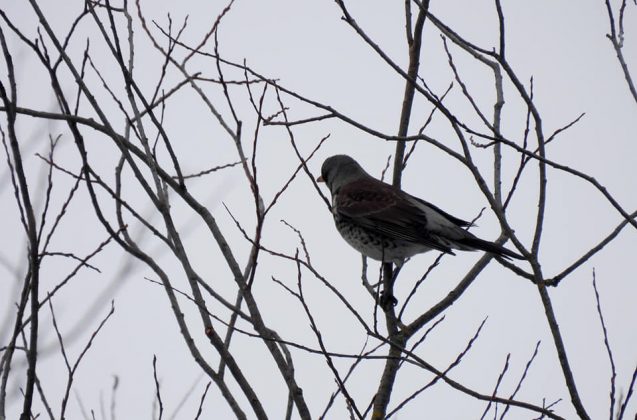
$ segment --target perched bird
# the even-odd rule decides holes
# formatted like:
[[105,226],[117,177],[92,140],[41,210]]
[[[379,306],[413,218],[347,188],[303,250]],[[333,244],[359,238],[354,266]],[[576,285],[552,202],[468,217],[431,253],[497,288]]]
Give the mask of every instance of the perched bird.
[[354,248],[364,255],[373,259],[386,262],[392,262],[400,266],[406,258],[434,249],[454,255],[452,249],[469,251],[482,250],[501,257],[523,259],[522,256],[497,244],[480,239],[465,229],[470,223],[452,216],[435,206],[371,176],[353,159],[346,155],[336,155],[325,159],[318,182],[325,182],[331,193],[332,199],[332,211],[337,229],[343,238]]

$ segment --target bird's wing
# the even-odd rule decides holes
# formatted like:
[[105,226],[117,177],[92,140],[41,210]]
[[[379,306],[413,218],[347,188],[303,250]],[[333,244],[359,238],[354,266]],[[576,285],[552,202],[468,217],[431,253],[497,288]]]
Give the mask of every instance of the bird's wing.
[[335,208],[339,215],[348,219],[352,222],[383,235],[421,244],[447,252],[451,252],[447,238],[453,240],[462,236],[465,232],[459,227],[464,221],[452,217],[433,206],[383,182],[373,179],[363,179],[346,184],[339,191],[336,198]]
[[423,206],[438,213],[445,218],[454,224],[461,227],[466,227],[473,226],[473,224],[464,220],[451,215],[438,207],[428,202],[417,197],[412,196],[406,193],[403,194],[408,195],[411,200],[415,201],[417,206]]

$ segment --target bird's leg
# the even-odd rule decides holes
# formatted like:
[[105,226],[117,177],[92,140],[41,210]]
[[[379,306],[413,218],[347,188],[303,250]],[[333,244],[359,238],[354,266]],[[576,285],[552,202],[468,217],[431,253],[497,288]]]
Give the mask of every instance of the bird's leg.
[[[398,301],[394,296],[394,285],[404,261],[400,260],[401,261],[393,261],[397,264],[394,270],[391,262],[385,263],[383,273],[383,291],[380,297],[380,305],[384,310],[397,305]],[[383,260],[385,259],[383,249]]]
[[393,295],[393,266],[391,262],[385,262],[385,249],[384,244],[381,240],[382,248],[381,260],[382,262],[381,266],[382,268],[382,277],[383,289],[379,300],[379,304],[385,311],[390,308],[396,305],[397,301]]
[[384,272],[384,279],[383,277],[384,288],[382,293],[380,297],[380,304],[383,309],[388,309],[389,307],[393,307],[397,305],[397,300],[393,294],[393,290],[394,284],[399,274],[404,263],[403,259],[402,261],[396,262],[396,267],[392,270],[393,267],[390,265]]
[[397,302],[396,298],[393,295],[393,279],[392,268],[390,263],[385,263],[383,272],[384,274],[383,289],[381,293],[379,301],[379,305],[385,310],[390,308],[396,306]]

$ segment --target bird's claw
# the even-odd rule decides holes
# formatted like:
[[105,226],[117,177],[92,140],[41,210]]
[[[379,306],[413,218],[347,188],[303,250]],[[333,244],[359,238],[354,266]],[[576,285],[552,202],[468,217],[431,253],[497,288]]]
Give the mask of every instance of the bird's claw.
[[385,310],[396,306],[398,301],[397,300],[390,292],[383,291],[381,294],[379,301],[379,305]]

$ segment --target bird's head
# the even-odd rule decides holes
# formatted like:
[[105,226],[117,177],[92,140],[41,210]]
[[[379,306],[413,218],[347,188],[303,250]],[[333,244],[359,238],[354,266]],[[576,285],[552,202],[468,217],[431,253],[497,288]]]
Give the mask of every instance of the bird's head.
[[321,169],[321,175],[317,178],[317,182],[325,182],[332,194],[336,194],[342,186],[350,182],[365,178],[369,176],[355,160],[349,156],[345,155],[337,155],[327,158],[324,162]]

